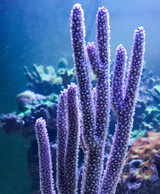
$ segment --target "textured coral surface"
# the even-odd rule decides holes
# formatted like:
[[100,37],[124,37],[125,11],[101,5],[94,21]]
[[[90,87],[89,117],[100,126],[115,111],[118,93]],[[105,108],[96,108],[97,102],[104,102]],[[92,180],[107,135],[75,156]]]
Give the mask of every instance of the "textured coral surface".
[[[144,138],[140,137],[134,142],[129,151],[127,158],[126,163],[130,163],[133,160],[137,159],[142,160],[142,162],[139,166],[139,167],[135,172],[136,177],[137,179],[140,178],[147,180],[151,178],[152,178],[152,176],[156,174],[156,172],[154,166],[156,162],[157,158],[159,158],[160,152],[160,131],[159,133],[153,132],[148,132],[148,134],[147,138]],[[122,178],[129,178],[130,175],[129,172],[123,172],[122,176],[124,177]]]

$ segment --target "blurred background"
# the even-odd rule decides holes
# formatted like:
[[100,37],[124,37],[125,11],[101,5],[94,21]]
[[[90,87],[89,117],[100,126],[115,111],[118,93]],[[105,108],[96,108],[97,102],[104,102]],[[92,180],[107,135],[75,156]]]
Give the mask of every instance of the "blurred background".
[[[31,68],[34,63],[45,66],[52,65],[56,68],[60,58],[65,57],[69,62],[69,67],[73,67],[72,53],[70,35],[70,12],[74,3],[80,3],[84,9],[86,28],[86,41],[95,41],[96,29],[96,14],[99,6],[105,6],[109,11],[110,15],[111,37],[111,58],[114,59],[115,51],[119,43],[123,44],[127,50],[128,58],[130,57],[130,51],[132,47],[133,34],[135,29],[140,26],[144,27],[146,31],[146,47],[145,58],[147,69],[153,70],[154,74],[159,75],[160,71],[159,65],[160,61],[160,1],[158,0],[108,0],[71,0],[67,1],[63,0],[4,0],[0,0],[0,111],[4,113],[12,112],[16,109],[15,96],[26,89],[26,80],[24,74],[24,66]],[[0,194],[30,194],[30,187],[27,175],[27,155],[28,143],[21,136],[15,135],[7,135],[0,131]]]

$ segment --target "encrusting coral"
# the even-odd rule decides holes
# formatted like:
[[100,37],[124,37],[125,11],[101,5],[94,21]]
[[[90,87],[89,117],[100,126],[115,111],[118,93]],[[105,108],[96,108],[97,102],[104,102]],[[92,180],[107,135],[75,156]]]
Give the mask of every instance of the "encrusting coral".
[[[74,58],[77,80],[77,86],[72,84],[68,89],[62,92],[58,105],[57,124],[58,141],[57,156],[57,189],[58,193],[67,194],[76,193],[77,189],[78,154],[79,142],[81,137],[81,142],[85,148],[81,192],[83,194],[114,194],[119,180],[124,163],[127,151],[129,138],[133,123],[133,118],[137,94],[142,70],[144,54],[145,38],[145,33],[142,27],[135,31],[133,45],[126,83],[125,82],[126,49],[121,45],[119,45],[116,52],[116,58],[114,66],[112,89],[112,99],[110,99],[110,41],[110,36],[109,15],[107,9],[103,7],[98,9],[97,18],[97,31],[96,44],[90,43],[86,47],[85,37],[84,14],[80,4],[74,4],[71,14],[71,35]],[[104,157],[104,151],[108,130],[110,107],[110,102],[112,102],[113,109],[117,118],[117,122],[115,132],[113,143],[110,154],[108,158],[107,164],[103,165]],[[50,194],[54,193],[52,176],[44,187],[43,184],[51,173],[51,168],[50,163],[43,168],[42,160],[45,160],[43,152],[39,152],[40,182],[42,194]],[[38,119],[36,123],[35,128],[36,136],[38,132],[40,137],[44,137],[43,127],[46,132],[43,119]],[[91,66],[96,78],[97,83],[94,89],[92,87],[90,74]],[[48,153],[49,140],[45,139],[47,146],[46,153]],[[39,149],[43,144],[38,140]],[[79,97],[77,101],[77,88],[78,86]],[[37,122],[40,127],[37,127]]]
[[[160,133],[152,132],[148,132],[148,137],[146,138],[140,137],[135,141],[131,147],[127,156],[126,163],[130,163],[133,160],[142,160],[142,161],[135,172],[134,172],[136,179],[140,179],[141,178],[145,180],[151,179],[153,175],[157,173],[157,172],[154,167],[156,159],[157,158],[160,156]],[[130,178],[130,172],[126,172],[124,168],[122,175],[123,178],[128,179]]]

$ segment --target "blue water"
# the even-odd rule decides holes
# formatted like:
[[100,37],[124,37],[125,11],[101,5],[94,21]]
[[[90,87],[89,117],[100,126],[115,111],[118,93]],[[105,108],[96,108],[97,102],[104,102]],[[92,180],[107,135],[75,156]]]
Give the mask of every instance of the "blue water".
[[[85,13],[86,31],[86,41],[94,41],[95,37],[95,20],[98,7],[103,5],[108,9],[110,14],[111,36],[111,48],[112,60],[114,57],[115,50],[118,44],[122,43],[126,48],[129,56],[131,48],[134,30],[140,26],[144,26],[146,33],[146,48],[145,59],[148,69],[152,69],[155,74],[160,76],[160,70],[159,66],[160,60],[160,0],[112,0],[81,0],[77,1],[73,0],[68,1],[64,0],[0,0],[0,109],[5,113],[14,111],[16,109],[15,96],[26,89],[26,80],[24,76],[23,66],[25,65],[30,68],[33,63],[47,65],[52,65],[56,68],[60,58],[64,57],[68,59],[70,68],[73,66],[70,33],[70,10],[75,3],[81,3]],[[27,175],[27,156],[28,142],[26,141],[20,136],[15,135],[11,136],[7,135],[0,131],[0,194],[30,194],[30,187]]]

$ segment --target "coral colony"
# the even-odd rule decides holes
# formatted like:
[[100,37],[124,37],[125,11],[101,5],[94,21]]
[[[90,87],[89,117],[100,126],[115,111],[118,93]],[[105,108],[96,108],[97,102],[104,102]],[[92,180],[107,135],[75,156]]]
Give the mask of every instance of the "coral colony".
[[[140,179],[149,180],[155,174],[155,170],[154,165],[155,167],[156,163],[159,163],[160,151],[160,132],[158,133],[152,132],[148,132],[148,138],[140,137],[133,143],[131,148],[130,149],[127,156],[126,161],[125,167],[123,171],[122,175],[125,179],[129,179],[132,177],[133,171],[137,179],[142,178]],[[138,169],[134,168],[134,172],[132,167],[132,172],[130,172],[127,168],[130,162],[134,163],[136,158],[138,163],[139,162],[140,164]],[[156,173],[160,173],[159,168],[157,170],[158,172]],[[141,159],[143,162],[141,163]]]
[[[126,58],[126,50],[121,44],[117,47],[113,74],[112,87],[110,89],[110,37],[109,14],[106,8],[99,8],[97,15],[97,28],[96,43],[89,43],[86,47],[85,38],[84,14],[80,4],[74,4],[71,14],[71,36],[74,58],[77,80],[78,85],[72,84],[65,90],[61,93],[58,105],[57,122],[57,189],[53,188],[52,171],[52,166],[49,146],[49,142],[45,125],[45,121],[41,118],[37,119],[35,126],[35,130],[39,149],[39,157],[40,185],[41,193],[46,194],[60,193],[65,194],[72,194],[78,191],[77,184],[78,180],[78,151],[80,145],[84,153],[84,163],[82,173],[82,179],[80,193],[85,194],[114,194],[123,168],[127,151],[129,138],[132,127],[136,98],[140,81],[144,57],[145,37],[145,33],[142,27],[135,31],[132,51],[129,65],[127,78],[125,84]],[[110,102],[117,118],[117,122],[112,147],[106,164],[104,164],[104,151],[109,124]],[[92,88],[90,73],[91,69],[96,76],[97,84],[93,90]]]

